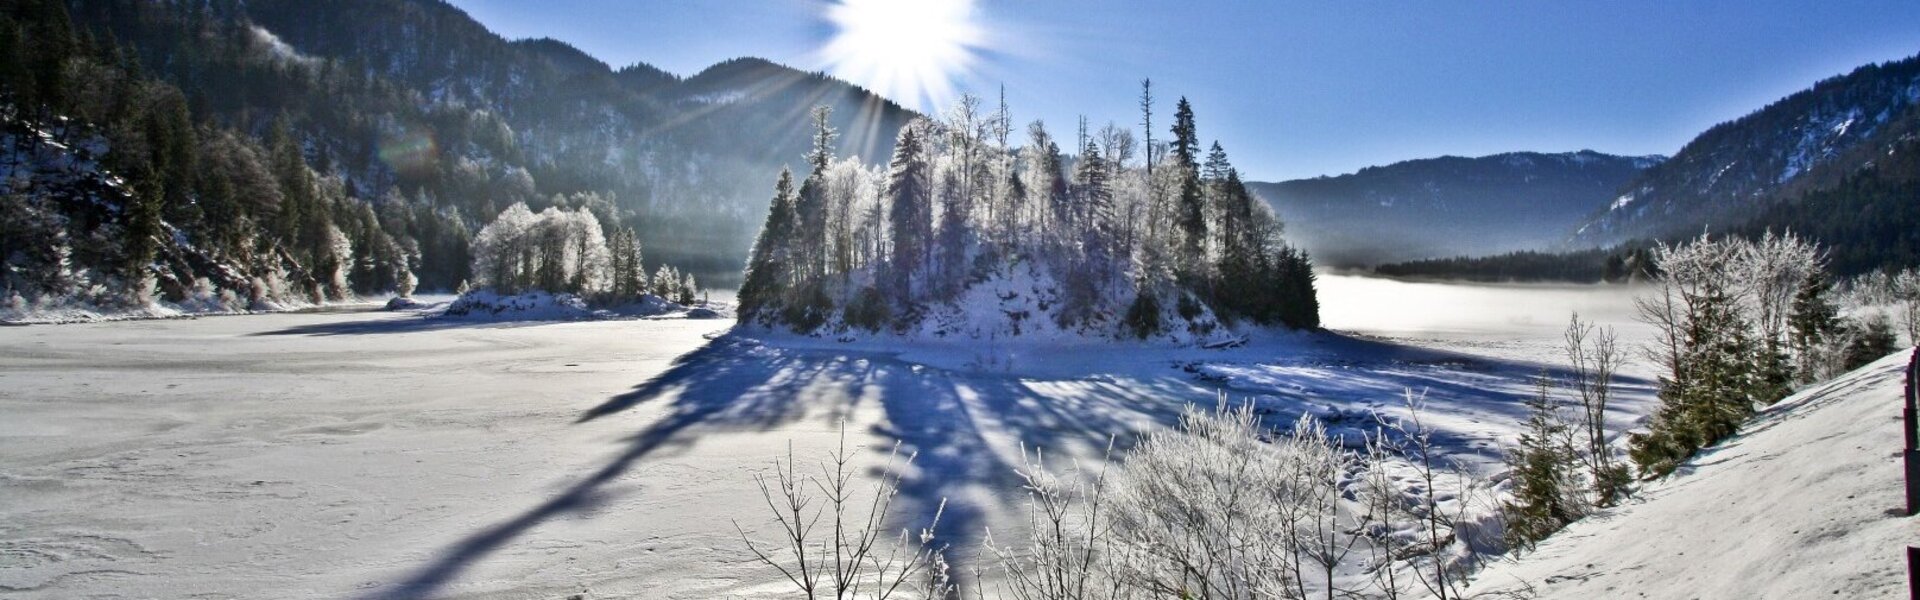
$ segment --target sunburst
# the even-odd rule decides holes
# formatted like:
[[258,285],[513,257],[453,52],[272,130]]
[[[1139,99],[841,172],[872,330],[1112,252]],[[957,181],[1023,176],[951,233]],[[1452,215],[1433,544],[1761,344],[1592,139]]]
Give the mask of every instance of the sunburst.
[[829,7],[826,16],[835,33],[820,51],[821,62],[836,76],[861,85],[904,104],[924,109],[942,106],[956,95],[956,79],[967,73],[977,59],[976,53],[986,37],[983,28],[978,24],[972,0],[840,0]]

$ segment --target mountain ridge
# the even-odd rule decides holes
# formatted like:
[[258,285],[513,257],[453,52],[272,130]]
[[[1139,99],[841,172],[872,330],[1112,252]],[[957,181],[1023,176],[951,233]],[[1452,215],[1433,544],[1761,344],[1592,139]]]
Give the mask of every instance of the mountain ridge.
[[1608,198],[1617,187],[1642,170],[1665,161],[1661,155],[1623,156],[1581,150],[1556,153],[1517,151],[1476,157],[1440,156],[1366,167],[1347,174],[1274,182],[1253,182],[1248,185],[1271,205],[1315,258],[1334,266],[1367,266],[1375,263],[1474,254],[1491,254],[1545,247],[1560,241],[1560,234]]
[[1738,225],[1777,203],[1790,202],[1807,193],[1830,188],[1890,150],[1904,137],[1920,131],[1920,54],[1908,58],[1860,66],[1844,74],[1829,77],[1738,118],[1715,125],[1692,139],[1667,162],[1649,169],[1619,189],[1611,202],[1598,206],[1575,228],[1570,229],[1562,248],[1586,248],[1610,245],[1637,238],[1665,238]]

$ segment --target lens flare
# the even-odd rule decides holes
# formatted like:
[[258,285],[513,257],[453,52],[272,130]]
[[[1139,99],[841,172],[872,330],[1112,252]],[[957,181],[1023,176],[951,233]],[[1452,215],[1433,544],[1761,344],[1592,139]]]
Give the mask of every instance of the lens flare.
[[835,29],[833,36],[819,52],[821,61],[833,75],[860,85],[909,106],[928,110],[943,105],[956,96],[955,79],[967,73],[977,59],[976,51],[984,43],[985,31],[976,23],[973,0],[841,0],[828,7],[826,17]]
[[435,158],[438,154],[437,145],[428,131],[403,131],[384,135],[378,143],[377,154],[381,161],[396,171],[411,175],[416,175],[433,169]]

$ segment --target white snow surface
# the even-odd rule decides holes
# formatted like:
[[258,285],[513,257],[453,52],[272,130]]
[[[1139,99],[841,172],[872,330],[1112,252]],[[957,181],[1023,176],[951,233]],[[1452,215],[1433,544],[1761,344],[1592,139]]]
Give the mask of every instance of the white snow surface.
[[1474,593],[1519,592],[1530,583],[1538,598],[1779,598],[1906,598],[1904,548],[1915,541],[1916,520],[1903,515],[1902,440],[1902,373],[1911,351],[1902,351],[1834,380],[1812,387],[1762,412],[1733,439],[1692,458],[1673,475],[1651,484],[1627,504],[1578,521],[1515,560],[1496,564],[1477,575]]
[[[789,595],[777,572],[748,561],[732,523],[763,540],[773,532],[751,477],[790,447],[801,461],[816,460],[845,432],[868,468],[879,468],[893,443],[918,454],[901,492],[902,526],[919,527],[945,499],[942,538],[960,549],[976,548],[984,528],[1017,538],[1026,520],[1015,474],[1022,446],[1046,448],[1054,460],[1098,461],[1110,438],[1128,446],[1136,433],[1167,428],[1188,403],[1213,404],[1218,393],[1253,402],[1277,424],[1313,412],[1338,430],[1397,413],[1404,388],[1426,391],[1430,421],[1446,454],[1488,475],[1519,429],[1531,376],[1557,365],[1558,321],[1569,307],[1624,328],[1625,296],[1609,288],[1444,286],[1330,276],[1321,278],[1325,322],[1341,333],[1256,332],[1244,347],[1213,350],[1155,342],[1120,344],[1054,339],[949,343],[776,337],[730,332],[732,320],[634,319],[563,321],[427,318],[428,311],[359,311],[0,328],[0,581],[7,598],[564,598],[775,598]],[[1648,411],[1652,391],[1643,369],[1629,369],[1611,418],[1624,427]],[[951,557],[962,572],[981,562],[963,550]]]

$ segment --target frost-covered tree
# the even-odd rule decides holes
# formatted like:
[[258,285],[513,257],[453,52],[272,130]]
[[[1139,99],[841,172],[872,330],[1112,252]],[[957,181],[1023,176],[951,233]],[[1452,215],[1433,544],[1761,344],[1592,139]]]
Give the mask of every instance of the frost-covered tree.
[[[1030,125],[1024,147],[1008,148],[1006,107],[983,116],[977,99],[967,97],[940,122],[918,120],[902,130],[884,175],[821,151],[811,158],[829,160],[798,192],[778,192],[751,259],[740,299],[744,321],[808,331],[875,328],[882,313],[902,329],[959,300],[961,293],[982,281],[1039,276],[1030,292],[1058,327],[1111,335],[1212,335],[1222,323],[1318,327],[1311,259],[1284,241],[1280,220],[1247,189],[1216,143],[1205,171],[1137,163],[1132,132],[1113,124],[1081,135],[1068,155],[1040,121]],[[1156,173],[1177,173],[1199,182],[1200,251],[1186,264],[1177,248],[1185,239],[1173,209],[1179,178]],[[1005,311],[1016,332],[1032,310]],[[821,236],[814,243],[807,215],[817,208]],[[1190,129],[1191,107],[1186,106],[1181,122]],[[1186,327],[1167,327],[1176,319],[1187,320]]]
[[1789,342],[1794,355],[1798,381],[1804,383],[1823,380],[1839,373],[1842,361],[1837,342],[1842,333],[1838,309],[1828,295],[1832,292],[1832,282],[1823,271],[1814,271],[1801,285],[1794,298],[1789,317]]
[[796,234],[792,244],[792,256],[794,275],[799,281],[819,278],[826,268],[829,209],[828,170],[834,159],[833,146],[837,133],[830,124],[831,107],[821,106],[813,110],[813,146],[807,157],[810,172],[801,185],[794,205]]
[[887,256],[887,279],[897,302],[903,305],[914,301],[914,284],[921,282],[916,276],[926,271],[931,260],[933,185],[923,140],[925,123],[915,123],[901,130],[889,167],[886,194],[890,209],[888,219],[892,240]]
[[1659,246],[1654,253],[1664,276],[1658,297],[1639,300],[1642,319],[1657,328],[1661,338],[1650,354],[1667,369],[1660,379],[1659,404],[1646,432],[1630,435],[1631,456],[1645,476],[1665,475],[1700,449],[1730,436],[1744,419],[1753,413],[1757,392],[1765,389],[1756,375],[1759,353],[1750,318],[1740,299],[1744,284],[1735,265],[1746,249],[1739,240],[1714,240],[1704,236],[1688,244]]
[[644,268],[642,248],[633,229],[629,227],[617,231],[609,244],[609,291],[611,300],[616,303],[633,301],[646,291],[646,277]]
[[1186,98],[1182,97],[1176,105],[1175,122],[1172,128],[1172,166],[1177,183],[1177,200],[1175,204],[1175,221],[1181,234],[1180,256],[1183,273],[1191,277],[1198,275],[1196,271],[1204,261],[1208,234],[1205,195],[1201,180],[1199,161],[1199,142],[1192,109]]
[[1920,345],[1920,269],[1908,268],[1892,278],[1892,286],[1895,293],[1895,302],[1902,321],[1909,345]]
[[479,232],[473,243],[474,261],[473,269],[479,286],[510,294],[537,289],[554,293],[592,294],[605,291],[610,281],[610,258],[604,234],[598,219],[588,210],[551,207],[535,215],[522,202],[510,206]]
[[1826,269],[1827,253],[1812,242],[1789,233],[1781,235],[1768,231],[1749,243],[1739,244],[1741,252],[1734,265],[1745,284],[1748,309],[1761,350],[1756,378],[1761,388],[1755,391],[1763,402],[1772,402],[1788,395],[1794,378],[1793,362],[1789,353],[1789,319],[1794,299],[1809,278]]

